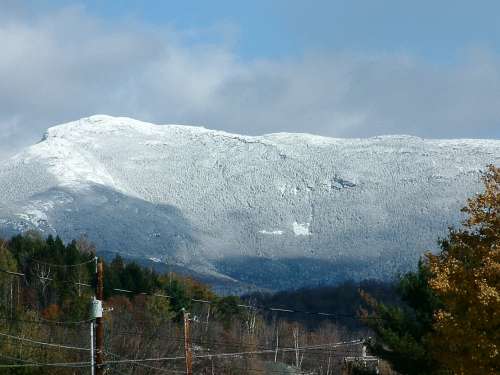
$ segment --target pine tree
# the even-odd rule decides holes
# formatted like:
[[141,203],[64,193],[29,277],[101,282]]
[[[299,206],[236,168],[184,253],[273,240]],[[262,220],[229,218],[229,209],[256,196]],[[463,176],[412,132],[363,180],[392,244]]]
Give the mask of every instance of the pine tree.
[[367,293],[361,291],[362,296],[373,313],[370,315],[367,309],[362,309],[362,315],[366,318],[366,322],[375,332],[377,336],[371,343],[371,351],[378,356],[390,362],[393,369],[402,374],[413,375],[425,375],[446,373],[441,370],[438,362],[434,360],[429,340],[433,330],[433,314],[440,305],[440,301],[430,288],[429,283],[430,273],[428,265],[424,262],[420,262],[417,272],[411,272],[403,276],[398,283],[397,292],[401,300],[399,305],[387,305],[377,301]]

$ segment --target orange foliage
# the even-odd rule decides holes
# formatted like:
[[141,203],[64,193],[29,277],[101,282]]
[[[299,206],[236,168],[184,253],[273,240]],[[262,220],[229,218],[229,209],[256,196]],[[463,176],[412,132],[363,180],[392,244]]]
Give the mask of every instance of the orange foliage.
[[56,320],[60,317],[61,313],[61,309],[59,305],[55,304],[50,304],[48,307],[43,310],[42,310],[41,314],[44,319],[51,320]]
[[430,281],[430,286],[442,301],[445,306],[435,313],[435,334],[433,340],[436,358],[455,374],[500,374],[500,188],[500,169],[491,165],[484,177],[485,191],[468,201],[468,205],[463,210],[468,216],[460,230],[450,230],[449,239],[443,242],[443,251],[437,255],[427,254],[433,276]]

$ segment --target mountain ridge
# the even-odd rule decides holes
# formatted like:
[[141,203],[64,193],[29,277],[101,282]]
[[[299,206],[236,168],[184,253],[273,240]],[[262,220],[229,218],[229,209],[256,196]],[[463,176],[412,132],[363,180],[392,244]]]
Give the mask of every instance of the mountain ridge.
[[[0,163],[0,192],[5,198],[0,204],[0,233],[12,233],[32,229],[60,235],[66,239],[87,235],[103,251],[119,252],[129,256],[149,258],[227,280],[251,284],[253,274],[256,286],[269,289],[311,284],[334,283],[348,278],[387,277],[409,268],[425,250],[435,248],[435,242],[448,226],[459,224],[459,209],[480,187],[480,174],[487,164],[500,162],[500,140],[431,140],[402,135],[347,139],[334,138],[298,133],[276,133],[259,136],[248,136],[184,125],[155,125],[127,118],[97,115],[49,128],[39,143]],[[294,272],[300,280],[292,280]]]

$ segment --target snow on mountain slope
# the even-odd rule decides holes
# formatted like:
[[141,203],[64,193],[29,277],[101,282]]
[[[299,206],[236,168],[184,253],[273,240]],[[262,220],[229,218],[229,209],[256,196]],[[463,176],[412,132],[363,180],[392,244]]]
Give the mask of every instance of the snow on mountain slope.
[[50,128],[41,141],[0,165],[0,231],[6,234],[35,228],[46,233],[57,233],[67,240],[86,234],[102,250],[159,260],[219,278],[271,288],[284,288],[307,284],[335,282],[348,278],[387,277],[413,266],[423,251],[436,248],[436,241],[449,226],[460,222],[459,209],[468,197],[480,189],[480,172],[489,163],[500,164],[500,140],[427,140],[405,136],[389,136],[364,139],[336,139],[304,134],[272,134],[256,137],[238,135],[196,127],[173,125],[160,126],[129,119],[98,115]]

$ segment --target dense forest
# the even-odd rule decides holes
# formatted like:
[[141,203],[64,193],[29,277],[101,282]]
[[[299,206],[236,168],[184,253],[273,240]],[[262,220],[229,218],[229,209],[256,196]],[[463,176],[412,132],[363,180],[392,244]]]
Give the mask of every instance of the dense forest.
[[[299,322],[310,329],[314,329],[326,321],[334,321],[340,327],[354,331],[366,329],[366,323],[360,318],[359,311],[365,305],[365,301],[360,291],[367,293],[383,303],[400,306],[401,302],[397,292],[397,282],[387,282],[376,280],[364,280],[360,282],[349,281],[333,286],[309,287],[271,293],[253,293],[241,296],[246,302],[269,308],[270,307],[293,310],[292,316],[284,312],[278,313],[281,318],[286,319],[292,319]],[[331,312],[333,316],[313,314],[317,312]],[[266,317],[272,317],[277,313],[267,310]]]
[[[469,200],[463,210],[465,217],[461,228],[450,228],[447,238],[440,240],[441,252],[425,255],[414,272],[403,275],[391,285],[375,281],[347,282],[336,286],[285,291],[274,294],[254,294],[243,296],[217,296],[207,286],[193,279],[170,273],[160,273],[117,256],[108,262],[101,260],[103,292],[104,359],[103,368],[110,374],[186,373],[186,358],[192,356],[193,374],[406,374],[411,375],[444,374],[500,374],[500,169],[491,166],[484,176],[485,190]],[[90,307],[98,285],[96,249],[84,238],[66,244],[59,238],[30,232],[0,241],[0,372],[11,374],[68,374],[91,373],[91,323]]]

